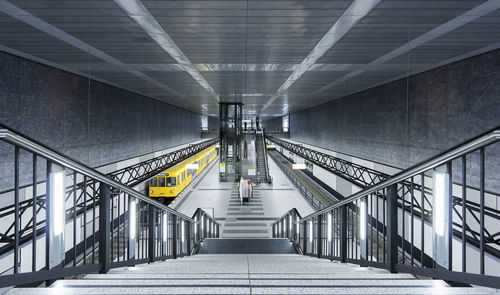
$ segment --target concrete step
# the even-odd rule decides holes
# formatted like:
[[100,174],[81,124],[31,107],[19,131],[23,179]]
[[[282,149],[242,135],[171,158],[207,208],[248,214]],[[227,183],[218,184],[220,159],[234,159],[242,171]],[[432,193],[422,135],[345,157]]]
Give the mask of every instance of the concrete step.
[[292,244],[286,239],[206,239],[201,245],[199,251],[200,254],[296,254],[295,250]]
[[59,280],[48,288],[19,288],[11,290],[5,294],[11,295],[24,294],[28,295],[63,294],[91,294],[95,295],[106,294],[498,294],[495,290],[487,288],[459,288],[449,287],[444,281],[427,279],[419,280],[408,274],[392,274],[386,270],[341,263],[294,254],[201,254],[188,257],[149,264],[113,269],[106,274],[90,274],[79,280]]

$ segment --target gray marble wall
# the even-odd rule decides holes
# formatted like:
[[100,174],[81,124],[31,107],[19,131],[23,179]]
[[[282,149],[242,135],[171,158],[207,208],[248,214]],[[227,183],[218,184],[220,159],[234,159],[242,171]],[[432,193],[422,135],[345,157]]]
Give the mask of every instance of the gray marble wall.
[[[403,79],[351,95],[305,110],[290,114],[291,139],[305,142],[365,159],[402,168],[408,167],[488,130],[500,126],[500,49],[483,54],[410,77],[407,96],[407,80]],[[498,146],[488,149],[487,154],[497,159],[487,163],[487,169],[498,169],[500,152]]]
[[220,120],[218,116],[208,116],[208,127],[209,131],[219,131],[220,125]]
[[[15,56],[0,51],[0,123],[14,129],[82,162],[94,167],[137,156],[195,140],[200,138],[201,123],[199,114],[165,103],[99,82],[93,81],[89,84],[88,79]],[[0,176],[5,180],[6,171],[12,168],[9,148],[0,143]]]
[[263,124],[265,129],[268,131],[280,131],[282,130],[283,122],[283,117],[281,116],[277,117],[276,117],[265,120]]

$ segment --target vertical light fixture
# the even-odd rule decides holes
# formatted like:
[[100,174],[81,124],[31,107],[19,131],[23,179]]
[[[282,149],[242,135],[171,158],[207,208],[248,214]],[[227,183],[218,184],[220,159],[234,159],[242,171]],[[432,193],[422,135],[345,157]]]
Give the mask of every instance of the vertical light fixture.
[[184,243],[185,239],[185,222],[186,221],[182,220],[181,225],[181,242]]
[[197,234],[197,230],[198,226],[197,221],[197,216],[195,216],[194,232],[195,237],[196,239]]
[[50,185],[51,209],[51,216],[53,228],[53,232],[54,236],[58,236],[62,234],[64,229],[65,223],[65,212],[64,189],[64,171],[59,171],[57,172],[52,172],[50,176],[51,186]]
[[289,219],[289,231],[291,234],[292,228],[292,217],[290,214]]
[[363,259],[367,259],[367,243],[366,234],[367,202],[367,197],[364,197],[360,199],[360,226],[359,224],[360,231],[359,229],[360,237],[360,257]]
[[167,219],[168,221],[167,214],[169,214],[165,212],[163,215],[163,241],[166,242],[167,238]]
[[129,228],[130,230],[129,235],[131,240],[135,240],[136,236],[136,202],[135,200],[130,202],[129,215],[129,221],[130,225]]
[[444,236],[445,232],[445,221],[448,211],[447,205],[448,191],[448,173],[436,172],[434,174],[434,182],[433,193],[434,201],[433,216],[434,230],[436,234],[440,236]]
[[313,241],[313,220],[310,220],[309,223],[309,229],[310,233],[309,240],[311,244]]
[[366,207],[366,202],[363,198],[360,203],[360,239],[364,241],[366,238],[366,214],[367,216]]
[[204,233],[204,216],[202,216],[201,221],[201,234],[203,237]]
[[299,218],[297,215],[296,220],[296,229],[297,235],[298,235],[300,231]]
[[48,183],[48,212],[47,218],[50,218],[48,230],[48,239],[49,247],[48,251],[49,261],[49,268],[57,267],[60,266],[64,258],[65,251],[64,240],[65,216],[65,200],[64,196],[65,192],[65,186],[64,182],[65,172],[64,170],[50,173]]
[[435,171],[433,175],[433,223],[432,225],[434,234],[433,237],[433,258],[436,263],[442,267],[447,268],[449,264],[449,247],[451,246],[449,243],[449,229],[448,225],[450,221],[449,207],[450,205],[449,199],[450,188],[449,190],[450,181],[448,173]]
[[332,214],[330,213],[328,213],[328,219],[327,217],[328,223],[328,228],[327,226],[328,234],[327,232],[328,242],[331,242],[332,238]]

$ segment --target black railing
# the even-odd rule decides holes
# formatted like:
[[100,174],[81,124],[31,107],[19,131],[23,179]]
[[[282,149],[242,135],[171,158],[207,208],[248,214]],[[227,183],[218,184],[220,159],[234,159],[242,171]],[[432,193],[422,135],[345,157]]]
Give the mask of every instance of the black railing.
[[[486,164],[490,168],[499,163],[498,144],[500,137],[500,129],[495,129],[410,168],[350,196],[329,207],[298,220],[296,210],[290,211],[273,224],[273,237],[287,237],[299,247],[304,254],[374,267],[385,268],[393,272],[404,272],[456,282],[500,288],[500,279],[498,272],[500,261],[493,253],[500,250],[499,243],[500,216],[499,211],[491,208],[487,212],[485,203],[496,199],[497,195],[491,195],[485,190],[486,186],[494,187],[498,178],[497,169],[486,169]],[[423,209],[424,214],[415,214],[414,205],[417,199],[424,205],[426,182],[433,182],[430,198],[433,207]],[[465,201],[474,200],[475,209],[463,205]],[[471,190],[468,185],[472,182],[478,182],[478,190]],[[465,233],[476,232],[475,240],[468,237]],[[459,236],[452,234],[460,228],[464,228]],[[460,198],[462,202],[454,202],[456,197]],[[478,215],[472,214],[473,210],[477,210]],[[404,204],[403,208],[397,204]]]
[[[11,130],[2,127],[0,131],[0,142],[4,157],[12,156],[12,178],[14,189],[11,202],[10,211],[0,216],[0,224],[3,234],[0,243],[13,245],[12,250],[3,254],[2,273],[0,277],[0,287],[30,284],[91,272],[105,272],[111,268],[132,265],[188,255],[197,244],[206,237],[218,237],[219,225],[214,219],[199,209],[191,218],[152,200],[127,186],[83,164]],[[23,197],[33,199],[30,207],[21,208],[20,179],[29,171],[31,180],[31,195]],[[39,192],[48,196],[43,203],[39,199]]]
[[[213,145],[217,142],[217,139],[211,139],[182,148],[148,160],[121,169],[107,174],[107,176],[126,185],[131,187],[143,182],[168,168]],[[15,205],[13,203],[0,209],[0,217],[4,220],[12,220],[11,226],[1,227],[7,230],[1,232],[0,245],[0,255],[7,253],[14,248],[14,234],[13,230],[14,224]],[[36,199],[37,204],[35,204],[39,212],[45,205],[45,190],[41,193],[37,193],[37,187],[32,183],[43,184],[43,181],[38,180],[36,171],[32,168],[31,171],[35,171],[33,175],[33,179],[29,185],[19,186],[19,189],[27,190],[32,189],[37,196],[36,198],[30,198],[19,202],[19,210],[21,219],[25,218],[23,214],[33,215],[30,209],[34,206],[33,203]],[[76,213],[78,217],[83,213],[85,208],[94,208],[96,199],[86,198],[86,188],[94,187],[93,180],[80,176],[72,181],[77,181],[76,186],[78,194],[76,198]],[[30,227],[31,219],[19,231],[19,244],[21,245],[32,240],[33,232]],[[69,201],[73,196],[73,184],[66,189],[66,201]],[[45,232],[45,220],[43,219],[37,222],[38,231]],[[34,155],[30,162],[40,170],[36,162],[38,158]],[[6,191],[0,193],[6,195],[14,192],[14,189]],[[72,214],[68,208],[67,214]],[[8,128],[0,126],[2,128],[6,129]]]
[[[390,175],[378,171],[304,146],[284,140],[268,137],[268,140],[321,167],[335,174],[364,189],[377,184],[390,178]],[[424,173],[402,181],[398,187],[398,193],[404,196],[398,200],[398,207],[403,209],[408,213],[418,216],[423,216],[427,222],[432,222],[432,187],[432,177]],[[460,195],[461,190],[453,190],[452,210],[456,213],[456,218],[452,232],[455,237],[460,238],[464,235],[468,243],[478,248],[480,247],[480,233],[477,224],[480,218],[480,209],[478,200],[467,199],[463,200]],[[485,246],[485,250],[488,254],[500,259],[500,237],[494,235],[498,230],[499,225],[488,223],[485,226],[486,240],[490,242]],[[462,180],[457,176],[463,171],[458,171],[453,179],[453,183],[479,196],[479,183],[468,181],[466,186],[461,186]],[[483,208],[484,214],[488,216],[498,216],[500,211],[487,203]],[[468,161],[464,158],[464,166],[461,159],[455,160],[454,169],[465,167]],[[500,198],[500,193],[485,189],[485,193],[493,198]],[[417,190],[423,197],[416,198],[411,194]],[[469,217],[469,221],[461,220],[464,215],[462,211],[466,212]],[[462,226],[462,224],[467,225],[476,221],[476,226]],[[478,153],[474,154],[470,155],[479,158]]]

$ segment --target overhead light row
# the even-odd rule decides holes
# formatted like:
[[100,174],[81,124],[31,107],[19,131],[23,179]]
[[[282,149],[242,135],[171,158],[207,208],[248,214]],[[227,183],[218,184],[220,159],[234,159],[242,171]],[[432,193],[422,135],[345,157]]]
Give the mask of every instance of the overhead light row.
[[211,95],[215,98],[216,101],[219,101],[219,96],[182,51],[148,10],[139,0],[114,0],[115,3],[126,13],[167,53],[189,74]]
[[307,71],[311,67],[339,40],[348,32],[367,14],[381,1],[379,0],[355,0],[316,45],[279,88],[275,94],[269,99],[262,109],[262,112],[267,108]]

